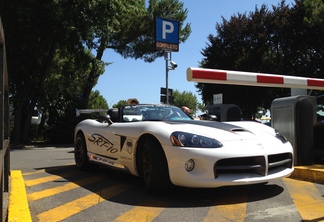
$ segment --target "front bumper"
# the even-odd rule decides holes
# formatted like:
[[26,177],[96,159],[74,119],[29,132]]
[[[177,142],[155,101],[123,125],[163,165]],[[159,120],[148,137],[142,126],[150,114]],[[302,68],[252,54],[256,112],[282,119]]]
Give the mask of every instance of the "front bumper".
[[[242,148],[240,143],[232,143],[230,147],[226,147],[210,149],[183,148],[170,146],[165,148],[166,154],[168,161],[170,180],[175,185],[184,187],[211,188],[223,186],[244,185],[268,182],[272,180],[287,177],[293,172],[293,149],[289,143],[281,144],[275,148],[270,149],[263,146],[248,146],[248,148]],[[195,168],[191,171],[185,170],[185,162],[191,159],[195,162]]]

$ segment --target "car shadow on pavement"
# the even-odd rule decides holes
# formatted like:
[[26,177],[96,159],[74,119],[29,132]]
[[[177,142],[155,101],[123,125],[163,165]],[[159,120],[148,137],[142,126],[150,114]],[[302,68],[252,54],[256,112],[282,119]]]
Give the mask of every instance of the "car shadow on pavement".
[[171,207],[175,208],[180,207],[197,207],[212,206],[252,202],[267,199],[281,194],[284,190],[281,186],[274,184],[247,185],[227,187],[222,187],[209,189],[185,188],[177,187],[172,191],[168,193],[159,195],[152,195],[147,192],[142,178],[130,175],[105,167],[101,167],[95,170],[81,171],[74,164],[36,169],[37,170],[45,170],[48,174],[55,175],[63,178],[60,180],[52,181],[58,183],[65,181],[73,183],[84,189],[97,194],[105,200],[117,203],[138,206],[163,207]]

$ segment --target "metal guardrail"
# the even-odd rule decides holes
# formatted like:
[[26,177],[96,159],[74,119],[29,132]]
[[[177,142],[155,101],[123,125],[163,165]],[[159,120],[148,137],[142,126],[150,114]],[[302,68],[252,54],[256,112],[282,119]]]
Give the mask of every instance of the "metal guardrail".
[[0,185],[1,189],[0,196],[0,204],[1,206],[0,217],[4,222],[6,214],[3,209],[7,209],[7,206],[4,206],[5,201],[4,200],[4,192],[9,192],[9,182],[10,168],[9,135],[9,91],[8,78],[6,57],[6,53],[4,32],[2,24],[1,17],[0,18],[0,73],[2,77],[0,77],[0,171]]

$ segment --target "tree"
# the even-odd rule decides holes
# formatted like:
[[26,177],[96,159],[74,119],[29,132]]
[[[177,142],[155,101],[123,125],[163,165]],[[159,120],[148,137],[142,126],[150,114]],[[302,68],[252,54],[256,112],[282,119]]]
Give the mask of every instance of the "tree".
[[179,107],[186,106],[189,108],[190,108],[192,114],[196,113],[197,109],[198,103],[196,96],[191,92],[187,91],[180,92],[177,90],[175,90],[173,91],[174,101],[172,105]]
[[91,92],[89,100],[89,109],[107,109],[109,108],[108,104],[106,100],[100,93],[98,90],[96,90]]
[[92,29],[94,33],[90,38],[86,40],[88,49],[89,48],[97,52],[92,64],[92,68],[83,92],[85,107],[87,104],[87,99],[91,90],[95,84],[100,74],[96,70],[96,61],[100,61],[103,55],[104,50],[108,49],[112,49],[126,58],[144,59],[147,62],[152,62],[157,58],[163,56],[163,51],[156,49],[154,42],[155,36],[154,29],[155,25],[154,18],[155,16],[178,20],[180,27],[180,31],[179,42],[183,42],[188,38],[191,31],[189,24],[183,25],[187,15],[188,11],[182,7],[185,5],[177,0],[150,0],[148,8],[146,9],[144,0],[124,0],[114,1],[106,0],[99,2],[95,9],[94,14],[96,19]]
[[[154,41],[154,15],[180,21],[180,42],[184,42],[190,34],[190,24],[184,24],[188,12],[178,0],[150,0],[147,9],[144,0],[102,0],[56,1],[46,0],[42,1],[34,0],[27,0],[22,2],[17,0],[4,0],[0,7],[1,14],[6,36],[8,68],[11,99],[14,109],[14,129],[12,133],[11,142],[26,143],[32,112],[36,106],[41,106],[48,115],[55,115],[60,112],[67,112],[57,116],[63,119],[68,115],[72,118],[72,110],[76,108],[87,108],[91,92],[99,77],[104,71],[104,65],[110,65],[101,61],[104,51],[109,48],[114,50],[127,58],[143,59],[148,62],[154,61],[157,57],[162,56],[163,52],[155,49]],[[57,117],[47,116],[55,128],[59,123]],[[73,63],[69,65],[66,60]]]
[[[255,8],[255,11],[248,14],[239,14],[231,17],[229,21],[225,20],[220,24],[216,24],[217,35],[208,37],[210,42],[202,52],[204,57],[200,64],[204,68],[208,68],[278,74],[297,76],[319,77],[323,76],[322,62],[319,60],[322,56],[322,51],[317,44],[320,40],[320,33],[316,30],[310,27],[304,22],[305,10],[304,6],[301,1],[296,1],[292,7],[288,7],[283,0],[278,6],[273,6],[271,11],[263,4],[260,9]],[[244,118],[253,118],[259,107],[269,108],[274,98],[286,96],[290,95],[290,89],[263,87],[213,84],[199,83],[197,87],[202,96],[204,103],[211,103],[213,94],[223,93],[224,103],[233,103],[239,105],[242,110]]]
[[126,100],[120,100],[118,103],[113,105],[113,108],[118,108],[124,106],[128,104]]
[[310,25],[317,25],[321,27],[322,29],[324,26],[324,4],[323,0],[304,0],[303,2],[305,6],[306,12],[305,21]]
[[[82,108],[82,86],[86,78],[86,74],[89,67],[81,63],[78,63],[78,59],[69,55],[69,53],[63,50],[57,50],[57,51],[53,59],[52,65],[49,69],[48,76],[42,91],[39,96],[37,104],[38,109],[41,110],[42,116],[41,124],[38,125],[38,137],[46,139],[47,129],[49,128],[55,133],[55,131],[73,131],[77,120],[75,117],[75,110]],[[91,57],[90,52],[88,57]],[[67,107],[71,107],[68,110]]]

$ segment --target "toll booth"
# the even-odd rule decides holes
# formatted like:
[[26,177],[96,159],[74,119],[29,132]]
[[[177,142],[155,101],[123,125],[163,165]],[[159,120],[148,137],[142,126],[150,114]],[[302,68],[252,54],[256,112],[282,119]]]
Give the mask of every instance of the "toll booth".
[[242,112],[239,106],[238,106],[234,104],[216,104],[208,106],[208,114],[211,115],[216,115],[217,117],[217,121],[223,122],[226,121],[239,121],[241,120]]
[[310,96],[306,96],[298,95],[300,96],[295,96],[280,98],[273,100],[271,107],[271,126],[277,130],[285,136],[292,145],[294,149],[294,165],[309,165],[313,164],[314,160],[314,144],[313,138],[314,134],[313,127],[316,122],[316,97]]

